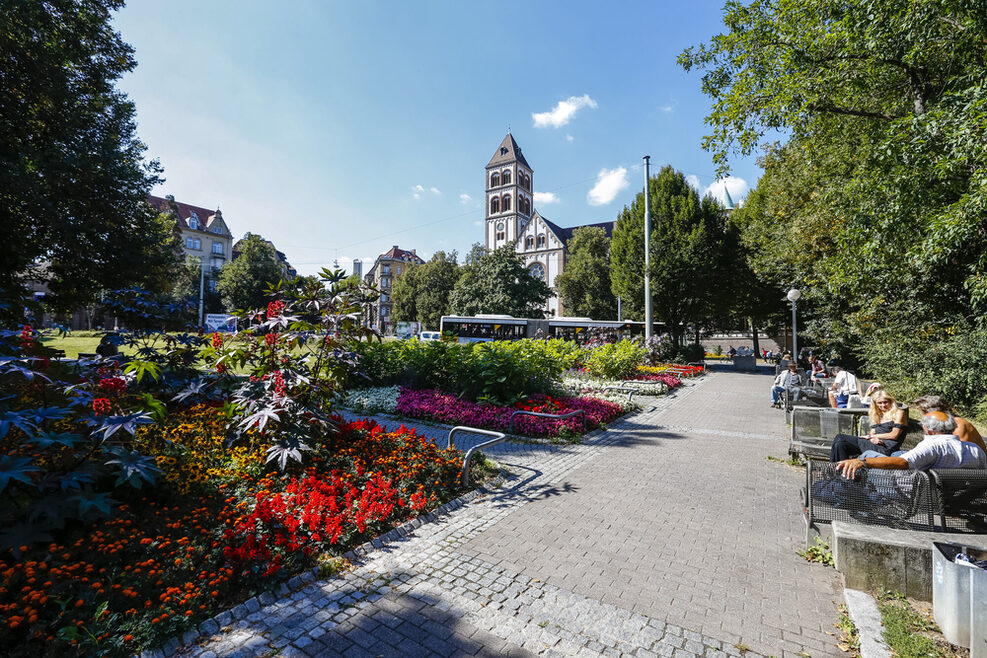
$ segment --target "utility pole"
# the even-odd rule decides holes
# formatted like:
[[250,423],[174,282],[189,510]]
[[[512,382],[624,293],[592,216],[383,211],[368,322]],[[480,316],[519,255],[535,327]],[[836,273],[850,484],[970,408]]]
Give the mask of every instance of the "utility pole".
[[200,257],[200,277],[199,314],[199,327],[204,327],[204,260]]
[[650,156],[645,155],[644,158],[646,178],[645,189],[645,224],[644,231],[645,235],[644,258],[644,286],[645,308],[645,340],[651,339],[652,334],[653,324],[651,290],[650,283],[650,234],[651,230],[650,199],[649,189],[650,185]]

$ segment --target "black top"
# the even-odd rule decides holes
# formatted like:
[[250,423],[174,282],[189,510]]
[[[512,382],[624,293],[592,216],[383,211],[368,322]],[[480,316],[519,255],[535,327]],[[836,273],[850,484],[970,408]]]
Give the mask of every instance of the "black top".
[[887,421],[882,423],[872,426],[871,431],[872,434],[882,434],[889,433],[895,429],[901,429],[902,433],[899,439],[895,440],[883,439],[881,441],[885,446],[894,450],[897,446],[901,444],[905,437],[908,427],[905,425],[892,421]]

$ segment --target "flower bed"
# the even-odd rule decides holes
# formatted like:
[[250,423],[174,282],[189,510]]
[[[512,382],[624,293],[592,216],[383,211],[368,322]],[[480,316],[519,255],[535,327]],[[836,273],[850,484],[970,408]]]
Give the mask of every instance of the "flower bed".
[[[622,400],[626,401],[626,393],[620,393],[616,391],[603,391],[606,387],[625,386],[623,380],[609,380],[579,377],[564,377],[560,386],[560,391],[566,395],[575,396],[585,395],[613,401]],[[668,385],[659,380],[639,380],[629,385],[636,389],[639,395],[655,396],[665,394],[668,390]]]
[[225,412],[221,406],[200,404],[173,412],[167,421],[140,428],[134,440],[155,456],[164,477],[154,489],[114,508],[111,516],[57,533],[47,543],[23,545],[16,556],[5,554],[0,572],[0,644],[13,656],[67,654],[129,655],[191,628],[197,623],[302,568],[312,567],[327,554],[337,555],[404,520],[457,496],[461,452],[441,449],[406,427],[389,432],[369,421],[342,424],[340,432],[312,450],[305,465],[281,473],[264,464],[264,443],[259,440],[224,449]]
[[363,413],[385,413],[392,414],[396,412],[398,398],[402,389],[398,386],[374,387],[355,390],[350,392],[343,401],[343,405],[355,411]]
[[[402,389],[397,405],[397,412],[405,416],[447,424],[464,425],[498,431],[507,431],[511,414],[519,409],[550,413],[565,413],[578,409],[586,410],[586,429],[592,429],[615,418],[624,413],[623,407],[619,404],[591,397],[555,398],[545,395],[536,395],[514,406],[506,407],[468,402],[442,391]],[[516,432],[529,436],[559,436],[567,434],[578,434],[582,432],[582,418],[578,416],[560,420],[523,416],[515,422]]]

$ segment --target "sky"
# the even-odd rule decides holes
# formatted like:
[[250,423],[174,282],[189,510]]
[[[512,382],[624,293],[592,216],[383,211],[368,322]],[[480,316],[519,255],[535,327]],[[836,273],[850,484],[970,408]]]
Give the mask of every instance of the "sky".
[[376,256],[397,245],[427,258],[437,250],[465,252],[483,237],[484,168],[509,129],[532,167],[536,209],[546,218],[564,227],[614,220],[644,187],[643,155],[651,155],[652,174],[667,163],[685,174],[698,190],[722,198],[725,185],[738,202],[761,174],[753,158],[732,160],[731,179],[717,181],[710,154],[700,148],[711,103],[701,92],[701,73],[686,73],[675,61],[684,48],[705,42],[722,31],[722,2],[464,2],[419,0],[415,3],[302,0],[282,2],[155,0],[133,0],[115,16],[115,27],[135,49],[138,66],[118,84],[137,106],[138,134],[164,169],[165,181],[153,193],[205,208],[220,208],[235,238],[251,231],[273,241],[302,275],[338,264],[349,272],[353,258],[361,258],[366,273]]

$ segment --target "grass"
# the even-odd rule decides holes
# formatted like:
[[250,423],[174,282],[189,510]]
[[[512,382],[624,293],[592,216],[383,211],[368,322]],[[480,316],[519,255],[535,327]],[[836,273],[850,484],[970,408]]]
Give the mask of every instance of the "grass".
[[947,642],[942,636],[940,630],[933,620],[930,611],[919,609],[899,593],[883,591],[878,598],[878,607],[881,614],[884,628],[884,638],[897,658],[958,658],[969,655],[966,651],[960,650]]
[[835,563],[832,552],[827,542],[823,541],[819,536],[815,536],[813,545],[803,550],[798,550],[797,553],[809,562],[816,562],[827,566],[834,567]]
[[805,461],[800,456],[791,456],[786,459],[769,455],[766,459],[771,462],[783,464],[793,467],[800,468],[805,465]]
[[840,615],[835,627],[839,628],[842,634],[837,644],[838,648],[852,656],[859,656],[860,643],[858,630],[849,615],[846,605],[839,605]]

